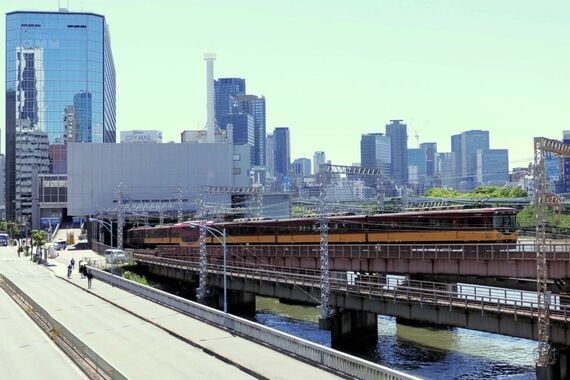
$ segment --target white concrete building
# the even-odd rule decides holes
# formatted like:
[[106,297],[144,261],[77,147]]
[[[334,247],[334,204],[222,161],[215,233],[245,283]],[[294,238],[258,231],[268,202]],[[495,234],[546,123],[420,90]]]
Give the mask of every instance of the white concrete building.
[[[236,146],[229,144],[206,143],[202,144],[90,144],[72,143],[67,145],[68,165],[68,214],[74,216],[93,215],[105,210],[117,208],[119,184],[123,186],[124,197],[131,203],[148,203],[167,202],[177,197],[175,194],[179,185],[186,204],[194,206],[202,186],[250,186],[249,170],[250,164],[250,150],[248,146]],[[230,205],[230,194],[220,196],[217,203]]]

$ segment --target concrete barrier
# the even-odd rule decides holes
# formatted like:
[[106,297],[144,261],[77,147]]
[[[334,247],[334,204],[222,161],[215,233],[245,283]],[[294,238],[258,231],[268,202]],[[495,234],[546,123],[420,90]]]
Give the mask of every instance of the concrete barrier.
[[405,379],[419,379],[413,376],[343,353],[267,327],[258,324],[185,299],[111,274],[94,268],[89,268],[96,279],[109,283],[145,298],[180,311],[247,338],[264,344],[298,358],[349,376],[353,378],[366,379],[384,379],[388,380]]

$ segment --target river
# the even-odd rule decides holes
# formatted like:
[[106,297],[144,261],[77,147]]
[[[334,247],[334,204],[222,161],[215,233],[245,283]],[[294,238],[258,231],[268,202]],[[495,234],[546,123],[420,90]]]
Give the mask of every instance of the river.
[[[393,317],[378,316],[378,341],[361,347],[357,350],[349,353],[391,368],[397,369],[427,379],[478,379],[485,378],[508,379],[534,379],[533,351],[536,345],[534,341],[458,328],[415,327],[397,323]],[[257,306],[256,321],[262,324],[304,339],[330,347],[331,343],[330,332],[318,329],[318,310],[313,307],[298,306],[279,303],[276,299],[257,297],[256,302]]]

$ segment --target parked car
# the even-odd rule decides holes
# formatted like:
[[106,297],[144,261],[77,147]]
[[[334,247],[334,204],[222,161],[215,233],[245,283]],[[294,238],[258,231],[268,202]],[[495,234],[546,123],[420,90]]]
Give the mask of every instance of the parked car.
[[73,245],[69,246],[68,250],[88,250],[89,248],[89,243],[86,241],[79,241]]
[[9,237],[7,233],[4,232],[0,232],[0,246],[8,246]]
[[126,257],[125,252],[119,249],[108,249],[106,250],[105,251],[105,257],[106,263],[113,263],[113,264],[126,262]]
[[61,239],[57,240],[56,239],[53,243],[55,249],[59,251],[60,250],[65,250],[67,246],[67,242],[65,240]]

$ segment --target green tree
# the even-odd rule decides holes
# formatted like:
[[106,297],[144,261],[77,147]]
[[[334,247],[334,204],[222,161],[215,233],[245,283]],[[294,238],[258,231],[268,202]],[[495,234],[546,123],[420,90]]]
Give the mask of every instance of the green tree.
[[425,194],[426,197],[442,198],[456,198],[460,197],[467,198],[483,199],[490,198],[507,198],[526,197],[527,193],[522,189],[518,187],[508,188],[509,187],[489,186],[480,186],[468,193],[462,193],[455,190],[444,188],[432,188],[427,190]]
[[17,224],[14,222],[8,222],[7,225],[7,231],[11,239],[15,239],[14,238],[19,236],[20,232],[18,224]]
[[427,197],[442,198],[455,198],[459,197],[463,194],[456,190],[451,189],[447,188],[435,187],[429,189],[425,192],[425,196]]
[[47,241],[48,237],[48,235],[46,231],[40,230],[32,230],[31,234],[32,238],[32,246],[36,245],[36,254],[39,255],[43,246],[44,246]]

